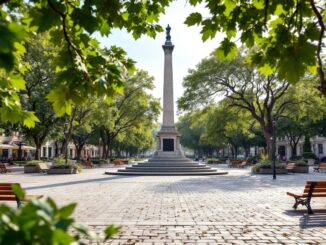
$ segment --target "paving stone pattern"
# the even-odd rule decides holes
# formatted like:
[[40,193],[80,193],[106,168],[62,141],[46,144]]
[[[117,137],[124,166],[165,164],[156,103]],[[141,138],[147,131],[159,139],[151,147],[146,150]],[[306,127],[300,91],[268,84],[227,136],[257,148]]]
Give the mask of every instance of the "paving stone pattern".
[[[53,198],[61,205],[73,202],[79,203],[74,216],[78,222],[88,224],[96,231],[102,231],[107,224],[121,225],[121,232],[106,244],[247,244],[326,244],[326,198],[317,198],[313,200],[312,206],[315,211],[315,215],[307,215],[305,208],[301,207],[296,211],[292,210],[294,199],[286,195],[287,191],[302,193],[306,180],[326,180],[326,173],[294,174],[276,176],[277,180],[273,181],[271,175],[252,175],[249,169],[227,169],[230,174],[222,176],[175,176],[143,177],[109,176],[102,174],[109,168],[85,169],[81,174],[75,175],[24,174],[17,172],[0,175],[1,182],[19,182],[27,189],[28,193],[44,194]],[[226,166],[217,166],[220,171],[226,170]]]

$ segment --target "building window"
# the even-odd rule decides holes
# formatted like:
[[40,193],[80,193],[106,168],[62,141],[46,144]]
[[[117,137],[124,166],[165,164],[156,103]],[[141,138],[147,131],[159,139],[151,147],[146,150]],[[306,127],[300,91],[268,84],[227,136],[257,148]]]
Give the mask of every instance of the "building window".
[[318,154],[321,155],[323,154],[323,145],[322,144],[318,144]]
[[42,153],[43,157],[47,157],[46,154],[46,147],[43,147],[43,155]]
[[73,158],[73,149],[70,149],[70,158]]
[[52,147],[49,147],[48,150],[48,157],[51,158],[52,156]]

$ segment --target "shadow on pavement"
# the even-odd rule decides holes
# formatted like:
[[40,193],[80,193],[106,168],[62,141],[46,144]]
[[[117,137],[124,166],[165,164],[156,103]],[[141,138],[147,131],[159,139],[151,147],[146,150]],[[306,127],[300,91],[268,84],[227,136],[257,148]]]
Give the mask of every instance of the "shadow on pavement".
[[112,177],[97,178],[80,180],[67,182],[58,183],[42,185],[38,186],[29,187],[23,188],[26,190],[31,190],[47,188],[52,188],[65,186],[82,184],[95,182],[99,182],[112,180],[128,178],[128,176],[110,176]]
[[[174,191],[181,192],[185,191],[186,192],[208,192],[214,190],[239,191],[243,191],[258,190],[264,191],[264,187],[268,191],[267,189],[272,188],[285,188],[283,187],[297,188],[304,187],[306,179],[314,179],[313,176],[305,176],[304,178],[300,178],[297,176],[292,175],[284,176],[279,176],[277,180],[273,180],[271,175],[255,175],[249,173],[245,175],[232,175],[232,172],[227,175],[215,176],[210,176],[191,178],[182,179],[171,183],[160,183],[154,186],[155,191],[168,192]],[[181,188],[177,188],[179,184]]]
[[302,228],[321,227],[326,227],[326,210],[318,209],[314,209],[314,213],[313,215],[309,215],[305,213],[300,219],[300,227]]
[[295,209],[289,210],[285,210],[284,214],[293,217],[298,217],[299,219],[299,224],[300,228],[305,229],[305,228],[322,227],[326,227],[326,209],[313,209],[314,213],[315,214],[310,215],[308,214],[306,209],[302,208],[304,209],[294,210]]

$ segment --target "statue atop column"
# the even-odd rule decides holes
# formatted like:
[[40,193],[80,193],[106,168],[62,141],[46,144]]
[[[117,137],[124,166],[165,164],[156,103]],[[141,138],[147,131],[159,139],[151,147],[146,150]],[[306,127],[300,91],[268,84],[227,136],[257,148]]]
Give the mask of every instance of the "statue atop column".
[[166,43],[171,43],[172,45],[171,40],[171,34],[170,36],[171,27],[168,25],[166,28],[166,42],[164,43],[168,44]]

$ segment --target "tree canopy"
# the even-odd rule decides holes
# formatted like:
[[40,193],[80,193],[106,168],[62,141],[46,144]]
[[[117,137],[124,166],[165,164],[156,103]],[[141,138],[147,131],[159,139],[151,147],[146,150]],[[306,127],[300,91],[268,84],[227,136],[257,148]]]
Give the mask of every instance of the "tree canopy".
[[[266,77],[262,75],[255,69],[247,63],[244,57],[239,55],[232,60],[220,60],[214,56],[204,59],[197,65],[196,69],[190,70],[183,83],[185,90],[184,94],[178,101],[178,108],[185,111],[215,103],[224,95],[230,107],[230,112],[226,112],[224,119],[231,113],[231,106],[236,107],[244,111],[248,112],[258,125],[263,133],[267,146],[267,151],[271,158],[272,148],[273,121],[277,120],[281,117],[291,113],[289,109],[297,110],[296,115],[301,115],[305,114],[316,117],[325,114],[325,98],[312,88],[316,83],[312,81],[307,82],[303,80],[295,86],[290,85],[285,79],[279,81],[277,74],[272,74]],[[310,111],[311,106],[316,108]],[[222,125],[215,125],[216,128]],[[311,105],[309,106],[303,106],[307,104]]]
[[194,6],[203,2],[209,11],[209,16],[204,16],[198,12],[191,13],[188,17],[185,22],[188,26],[199,25],[202,29],[202,38],[204,41],[210,38],[214,38],[220,32],[226,33],[224,39],[214,53],[219,57],[231,59],[236,55],[237,48],[236,41],[240,40],[242,44],[251,49],[249,59],[251,63],[259,67],[260,72],[268,76],[276,72],[280,80],[285,79],[291,83],[296,83],[304,76],[305,72],[318,73],[319,79],[319,89],[326,97],[326,81],[322,55],[325,48],[324,44],[326,29],[326,6],[324,0],[283,0],[279,1],[257,0],[250,1],[244,0],[190,0],[189,3]]
[[26,52],[24,44],[28,37],[37,33],[49,32],[50,42],[58,48],[58,52],[53,61],[57,75],[55,81],[56,85],[49,93],[47,98],[52,104],[57,115],[71,114],[73,104],[81,104],[86,98],[99,97],[110,100],[116,91],[121,91],[124,85],[122,77],[126,69],[131,73],[134,69],[134,62],[127,57],[125,52],[120,48],[113,46],[106,50],[101,49],[99,43],[92,35],[97,32],[104,36],[108,36],[114,28],[125,29],[132,34],[135,39],[144,34],[155,37],[157,31],[162,31],[162,27],[156,24],[159,16],[171,0],[131,1],[112,1],[108,2],[103,0],[77,1],[39,0],[27,1],[17,0],[13,1],[3,0],[0,3],[0,34],[1,38],[0,47],[0,80],[1,84],[0,97],[0,120],[15,123],[19,121],[31,128],[37,120],[33,112],[21,108],[18,92],[26,89],[23,75],[26,70],[26,65],[22,64],[20,57]]

